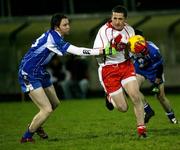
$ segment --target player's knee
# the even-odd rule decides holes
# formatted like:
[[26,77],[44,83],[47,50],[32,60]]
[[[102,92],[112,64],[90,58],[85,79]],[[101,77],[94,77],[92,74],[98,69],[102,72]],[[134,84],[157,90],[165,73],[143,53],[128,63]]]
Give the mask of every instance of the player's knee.
[[117,110],[121,112],[127,112],[128,109],[122,108],[123,107],[118,107]]
[[60,104],[60,101],[56,101],[58,102],[54,103],[52,107],[54,111]]
[[57,101],[56,103],[56,107],[58,107],[60,105],[60,101]]
[[53,111],[52,107],[47,107],[43,109],[43,113],[47,116],[49,116]]
[[[118,111],[120,111],[120,112],[126,112],[128,110],[128,106],[125,99],[123,97],[122,99],[119,99],[119,96],[118,99],[115,99],[115,98],[114,99],[111,99],[111,101],[114,107],[117,108]],[[114,100],[115,99],[115,100]]]
[[163,94],[159,94],[158,96],[157,94],[157,98],[160,102],[164,102],[166,98]]
[[117,105],[117,107],[118,111],[123,112],[127,112],[128,108],[129,107],[125,104],[123,105]]

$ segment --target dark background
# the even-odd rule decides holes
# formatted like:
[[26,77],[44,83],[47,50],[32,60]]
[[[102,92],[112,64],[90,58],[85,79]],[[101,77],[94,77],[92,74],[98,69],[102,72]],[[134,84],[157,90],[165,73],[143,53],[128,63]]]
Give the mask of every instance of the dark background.
[[180,10],[180,0],[174,0],[170,1],[164,0],[0,0],[0,4],[1,12],[0,16],[27,16],[44,15],[48,15],[52,14],[56,12],[62,12],[68,14],[92,13],[102,13],[111,11],[111,10],[114,6],[119,4],[124,5],[128,8],[129,11],[150,11],[157,10],[155,11],[172,10]]

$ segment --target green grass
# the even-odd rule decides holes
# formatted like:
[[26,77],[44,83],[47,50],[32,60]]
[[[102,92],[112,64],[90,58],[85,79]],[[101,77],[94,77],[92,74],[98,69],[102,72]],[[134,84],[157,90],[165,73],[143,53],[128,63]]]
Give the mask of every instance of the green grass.
[[[62,101],[61,105],[51,116],[44,126],[49,135],[49,140],[41,140],[37,135],[34,136],[35,140],[35,144],[31,143],[20,144],[19,140],[26,129],[27,125],[38,110],[31,101],[25,102],[0,102],[0,150],[22,150],[26,149],[31,150],[98,150],[176,150],[180,149],[180,124],[174,125],[170,124],[162,108],[158,102],[154,97],[148,97],[149,101],[156,113],[147,126],[148,130],[148,138],[144,139],[138,139],[136,131],[136,122],[131,101],[128,101],[130,107],[127,113],[121,113],[116,110],[110,112],[105,108],[103,99],[76,100]],[[180,95],[168,95],[174,110],[178,119],[180,118]]]

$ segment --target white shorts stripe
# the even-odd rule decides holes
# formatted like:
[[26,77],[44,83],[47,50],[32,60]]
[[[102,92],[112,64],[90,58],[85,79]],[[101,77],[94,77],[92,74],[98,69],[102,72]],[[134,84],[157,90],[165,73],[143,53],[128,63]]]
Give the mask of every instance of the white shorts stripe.
[[132,77],[129,77],[121,81],[122,86],[123,86],[129,82],[135,80],[137,80],[135,76],[130,76]]
[[109,94],[111,96],[116,95],[121,92],[123,92],[122,86],[121,88],[114,92]]

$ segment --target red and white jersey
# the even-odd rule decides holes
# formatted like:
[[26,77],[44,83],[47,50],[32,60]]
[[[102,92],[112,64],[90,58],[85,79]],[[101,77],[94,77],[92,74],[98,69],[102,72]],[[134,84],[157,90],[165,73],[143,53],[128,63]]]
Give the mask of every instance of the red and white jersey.
[[[108,22],[100,28],[97,34],[95,39],[93,48],[100,48],[104,47],[105,48],[108,43],[114,39],[119,35],[121,34],[122,37],[121,42],[123,43],[127,43],[130,37],[135,35],[134,29],[129,25],[127,24],[125,24],[124,28],[120,31],[113,28],[111,24],[111,22]],[[116,55],[106,56],[106,60],[104,64],[104,60],[103,56],[100,56],[96,57],[98,64],[102,67],[108,65],[114,64],[118,64],[125,61],[126,60],[124,56],[125,51],[124,50],[118,51]]]

